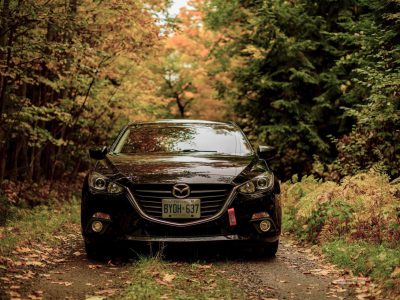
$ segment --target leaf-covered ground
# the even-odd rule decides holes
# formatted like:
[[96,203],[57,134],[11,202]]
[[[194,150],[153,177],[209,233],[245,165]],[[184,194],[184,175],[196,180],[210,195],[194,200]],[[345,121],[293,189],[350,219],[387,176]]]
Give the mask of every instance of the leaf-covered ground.
[[126,249],[107,261],[97,262],[87,260],[83,248],[78,225],[66,229],[64,234],[54,237],[59,240],[59,246],[49,246],[49,244],[35,241],[28,241],[19,246],[7,257],[1,257],[1,298],[22,299],[89,299],[94,300],[111,298],[118,299],[263,299],[380,299],[381,290],[367,278],[354,276],[348,272],[340,270],[330,264],[321,263],[321,256],[307,248],[301,247],[285,236],[277,257],[273,259],[264,259],[256,258],[253,253],[246,249],[232,251],[231,247],[183,247],[182,245],[164,249],[162,259],[159,252],[152,255],[148,250],[138,256]]

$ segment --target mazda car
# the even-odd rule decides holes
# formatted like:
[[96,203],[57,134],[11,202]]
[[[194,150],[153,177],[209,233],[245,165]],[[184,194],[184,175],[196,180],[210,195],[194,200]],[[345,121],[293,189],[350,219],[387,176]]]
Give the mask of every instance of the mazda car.
[[104,256],[107,248],[115,242],[122,241],[134,242],[195,243],[206,243],[219,241],[243,243],[262,250],[263,255],[273,256],[277,252],[281,230],[281,211],[279,182],[267,164],[274,156],[274,149],[270,146],[258,146],[256,152],[240,128],[233,123],[192,120],[163,120],[152,122],[134,123],[124,126],[111,146],[90,149],[90,157],[96,160],[84,181],[81,206],[81,216],[82,232],[88,257],[97,258]]

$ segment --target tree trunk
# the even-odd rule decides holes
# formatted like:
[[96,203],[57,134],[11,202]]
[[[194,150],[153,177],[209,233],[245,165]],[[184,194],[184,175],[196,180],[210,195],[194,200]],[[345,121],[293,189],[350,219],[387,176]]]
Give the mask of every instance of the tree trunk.
[[4,142],[0,148],[0,183],[2,182],[5,176],[6,167],[7,159],[8,142],[6,141],[4,141]]
[[13,163],[13,169],[11,174],[11,178],[14,180],[17,180],[19,176],[19,166],[18,161],[19,163],[19,158],[22,147],[22,145],[21,140],[17,139],[16,141],[15,139],[15,151],[12,163]]
[[[0,60],[5,66],[5,71],[9,70],[11,59],[11,48],[13,41],[13,30],[10,30],[8,34],[4,33],[0,38],[0,46],[5,47],[3,46],[8,46],[6,53],[0,53]],[[5,108],[6,100],[6,92],[8,84],[8,76],[0,76],[0,122],[1,122]],[[3,0],[3,4],[1,18],[1,32],[7,32],[8,30],[8,21],[10,18],[10,13],[9,8],[10,0]]]

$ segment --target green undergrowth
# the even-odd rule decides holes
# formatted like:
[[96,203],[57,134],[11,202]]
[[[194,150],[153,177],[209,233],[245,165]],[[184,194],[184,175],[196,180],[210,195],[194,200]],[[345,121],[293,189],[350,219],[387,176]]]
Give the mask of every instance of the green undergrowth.
[[371,170],[371,171],[353,176],[345,177],[340,183],[318,180],[311,176],[304,177],[299,181],[294,177],[292,181],[282,185],[282,200],[284,208],[284,230],[291,233],[299,240],[319,246],[329,259],[339,266],[350,269],[357,275],[369,276],[376,281],[384,284],[391,293],[400,294],[400,184],[396,182],[390,182],[388,177]]
[[234,286],[217,266],[186,263],[168,262],[162,260],[156,257],[151,258],[141,258],[133,268],[132,283],[120,297],[123,299],[245,299],[243,292],[238,287]]
[[79,202],[74,196],[72,201],[58,204],[46,205],[42,205],[30,208],[11,207],[9,213],[10,216],[0,229],[0,255],[3,256],[7,255],[19,244],[31,241],[42,241],[50,244],[54,244],[58,242],[57,235],[58,231],[62,228],[80,223]]

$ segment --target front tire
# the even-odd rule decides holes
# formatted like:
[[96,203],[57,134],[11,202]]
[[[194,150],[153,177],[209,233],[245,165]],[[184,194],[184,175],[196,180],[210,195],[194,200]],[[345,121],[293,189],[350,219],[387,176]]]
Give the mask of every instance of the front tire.
[[262,247],[263,253],[265,257],[274,257],[276,255],[279,245],[279,240],[276,241],[271,243],[265,243]]
[[84,242],[86,254],[88,259],[93,260],[99,261],[104,260],[109,256],[109,250],[106,244],[104,243],[89,241],[85,240]]

